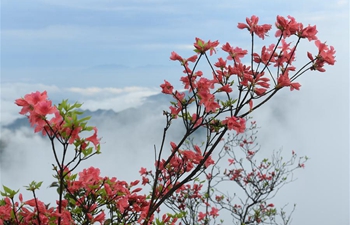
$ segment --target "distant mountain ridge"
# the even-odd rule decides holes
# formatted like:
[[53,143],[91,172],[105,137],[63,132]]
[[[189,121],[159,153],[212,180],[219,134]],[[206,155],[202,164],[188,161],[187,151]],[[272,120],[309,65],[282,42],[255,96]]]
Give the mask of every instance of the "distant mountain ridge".
[[[169,102],[172,98],[171,96],[160,93],[158,94],[146,97],[145,98],[142,104],[136,107],[127,108],[127,109],[117,112],[111,109],[99,109],[94,111],[88,110],[81,110],[84,112],[82,116],[84,117],[91,116],[91,121],[98,122],[99,119],[104,118],[108,118],[115,119],[119,117],[122,121],[122,118],[128,116],[128,117],[132,115],[136,116],[139,114],[143,115],[146,111],[148,115],[153,113],[157,114],[162,113],[162,109],[167,110]],[[27,116],[23,116],[22,118],[17,119],[11,123],[7,125],[1,126],[4,128],[13,131],[23,127],[30,127]]]

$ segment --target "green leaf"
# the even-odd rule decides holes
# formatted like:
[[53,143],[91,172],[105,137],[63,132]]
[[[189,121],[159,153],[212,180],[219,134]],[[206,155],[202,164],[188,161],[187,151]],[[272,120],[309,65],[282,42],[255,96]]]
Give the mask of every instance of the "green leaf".
[[6,194],[7,193],[11,193],[13,190],[9,188],[4,185],[3,184],[3,188]]
[[24,186],[26,187],[26,190],[31,191],[33,191],[39,189],[42,183],[42,181],[37,183],[38,182],[32,181],[28,186]]
[[205,46],[204,45],[203,41],[199,40],[198,39],[197,44],[201,47]]
[[75,108],[79,108],[84,104],[81,103],[75,102],[77,103],[74,103],[73,107]]
[[91,119],[91,116],[88,116],[83,118],[77,121],[80,123],[82,123],[83,122]]
[[58,185],[59,187],[58,182],[52,182],[50,186],[49,187],[49,188],[54,187],[58,187]]
[[83,151],[82,151],[84,156],[86,157],[87,156],[91,154],[93,150],[93,147],[89,147],[87,148]]
[[100,145],[97,145],[96,154],[101,154],[100,147]]
[[61,110],[66,108],[68,99],[64,100],[62,100],[62,102],[58,104],[57,108],[58,108],[59,111],[63,111]]
[[35,186],[36,189],[39,189],[41,186],[43,182],[41,181],[42,182],[38,182]]
[[89,127],[85,127],[84,130],[89,131],[91,131],[95,128],[92,126],[87,126]]
[[19,191],[20,190],[15,191],[9,188],[4,185],[3,184],[3,188],[5,192],[1,192],[0,190],[0,194],[5,197],[13,198]]
[[69,200],[68,200],[70,204],[75,205],[76,203],[76,202],[73,198],[69,198]]

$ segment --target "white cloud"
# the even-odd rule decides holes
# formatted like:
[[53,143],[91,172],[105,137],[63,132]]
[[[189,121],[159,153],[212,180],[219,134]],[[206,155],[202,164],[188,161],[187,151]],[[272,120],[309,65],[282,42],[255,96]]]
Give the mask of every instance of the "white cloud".
[[121,88],[117,88],[107,87],[103,88],[95,87],[81,88],[77,87],[65,88],[61,88],[54,85],[35,84],[15,83],[2,83],[1,104],[1,125],[6,125],[23,116],[18,113],[20,109],[17,105],[14,104],[15,99],[20,98],[29,93],[37,91],[42,92],[46,90],[50,99],[53,100],[53,104],[57,104],[63,99],[68,99],[73,102],[77,101],[83,104],[82,109],[88,109],[94,111],[98,109],[111,109],[117,112],[129,108],[138,106],[142,104],[145,97],[160,93],[159,89],[140,87],[133,86]]
[[117,112],[125,109],[138,106],[142,104],[145,97],[151,96],[159,93],[159,90],[152,89],[148,88],[134,87],[126,87],[121,89],[115,88],[74,88],[70,89],[71,92],[75,92],[81,94],[82,96],[79,100],[84,103],[82,107],[84,109],[88,109],[94,111],[98,109],[111,109]]
[[65,90],[72,92],[78,93],[85,96],[91,96],[99,93],[108,94],[117,94],[133,92],[147,92],[151,90],[148,88],[140,87],[136,87],[130,86],[132,87],[118,88],[112,88],[108,87],[104,88],[94,87],[83,88],[75,87],[68,88]]

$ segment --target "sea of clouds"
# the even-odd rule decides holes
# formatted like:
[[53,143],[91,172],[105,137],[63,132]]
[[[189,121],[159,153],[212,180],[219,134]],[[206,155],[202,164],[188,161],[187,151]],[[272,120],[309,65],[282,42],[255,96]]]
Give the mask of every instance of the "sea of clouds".
[[[101,144],[102,154],[95,156],[81,164],[78,171],[91,166],[100,167],[102,176],[113,176],[123,180],[131,181],[139,178],[138,170],[142,167],[152,168],[154,161],[154,150],[159,148],[165,121],[162,110],[167,110],[169,106],[168,99],[163,97],[157,89],[141,87],[129,87],[121,89],[113,88],[79,88],[75,87],[65,88],[41,84],[37,85],[27,85],[23,83],[3,84],[2,91],[1,139],[5,140],[6,146],[2,149],[0,159],[1,167],[0,176],[2,184],[14,189],[20,188],[25,197],[30,198],[30,193],[25,191],[23,187],[33,181],[44,181],[42,188],[38,194],[39,198],[51,201],[56,191],[52,188],[48,188],[52,181],[52,169],[53,157],[50,142],[39,134],[35,134],[29,126],[16,129],[8,129],[7,125],[24,116],[18,114],[19,107],[14,104],[15,99],[35,90],[47,90],[49,97],[56,104],[62,99],[68,98],[73,102],[77,101],[85,103],[81,108],[92,111],[99,109],[114,110],[116,116],[106,116],[102,114],[91,120],[91,124],[98,127]],[[344,140],[348,138],[346,106],[341,104],[341,100],[332,95],[324,95],[319,99],[319,89],[312,86],[310,82],[305,82],[305,87],[299,92],[284,90],[267,104],[252,114],[260,127],[258,134],[258,141],[261,146],[261,157],[269,157],[274,150],[282,149],[285,157],[289,157],[292,150],[296,151],[300,156],[306,155],[311,158],[305,169],[296,173],[297,180],[284,188],[276,198],[276,202],[282,203],[298,203],[295,219],[296,223],[325,210],[324,206],[314,205],[324,193],[328,193],[323,202],[328,206],[337,204],[342,206],[337,208],[327,208],[327,213],[346,215],[348,190],[345,177],[348,169],[348,145]],[[166,144],[173,140],[178,140],[181,136],[181,126],[175,125],[170,131]],[[335,107],[341,107],[337,112],[339,119],[334,119],[328,115],[333,115]]]

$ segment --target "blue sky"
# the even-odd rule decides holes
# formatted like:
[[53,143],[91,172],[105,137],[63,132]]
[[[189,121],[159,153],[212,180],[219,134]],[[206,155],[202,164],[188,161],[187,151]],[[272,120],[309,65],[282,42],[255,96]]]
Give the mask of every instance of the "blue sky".
[[[118,111],[142,104],[143,98],[160,92],[159,86],[165,78],[180,88],[179,78],[182,74],[178,63],[169,60],[170,53],[174,51],[184,56],[191,56],[195,37],[220,41],[244,48],[249,48],[248,32],[236,29],[237,22],[244,22],[246,17],[253,15],[259,16],[261,23],[274,23],[276,15],[291,16],[306,24],[317,25],[319,39],[336,48],[336,61],[335,67],[326,67],[326,73],[308,73],[301,77],[300,82],[302,86],[299,92],[282,91],[270,104],[254,115],[264,129],[261,134],[264,143],[268,146],[300,149],[311,158],[310,164],[294,186],[285,193],[289,200],[297,202],[298,206],[295,218],[295,224],[347,224],[349,219],[349,77],[349,5],[347,0],[322,1],[308,0],[293,2],[282,1],[224,0],[216,2],[212,1],[202,1],[120,0],[116,1],[104,0],[63,0],[59,1],[39,0],[26,1],[12,0],[2,0],[1,5],[1,124],[5,125],[19,117],[18,108],[13,104],[14,99],[37,90],[48,90],[49,96],[55,101],[68,98],[74,101],[85,102],[84,107],[93,110],[100,108]],[[305,51],[316,51],[316,47],[306,42],[300,46]],[[265,44],[275,40],[272,38],[266,38]],[[301,55],[299,63],[307,55]]]
[[[1,69],[2,101],[7,109],[14,109],[12,93],[19,96],[35,90],[49,90],[52,99],[68,98],[85,102],[88,98],[101,98],[101,94],[115,98],[115,93],[134,99],[133,94],[137,100],[143,95],[149,95],[159,92],[159,85],[165,79],[180,88],[179,77],[182,70],[178,63],[169,60],[170,52],[175,51],[184,56],[192,55],[194,38],[199,37],[205,40],[218,40],[222,43],[229,42],[233,45],[249,49],[248,32],[236,29],[237,22],[244,22],[246,18],[254,14],[260,17],[261,23],[274,23],[276,15],[291,15],[305,24],[316,24],[319,31],[318,37],[337,48],[337,67],[329,68],[328,73],[338,73],[347,69],[348,54],[346,50],[348,45],[348,6],[347,0],[340,0],[331,2],[308,0],[297,4],[278,1],[222,1],[214,4],[210,1],[123,1],[95,0],[57,1],[35,0],[31,1],[3,0],[1,6]],[[119,104],[117,99],[115,105],[130,106],[124,102]],[[305,45],[311,50],[316,50],[315,46]],[[125,90],[126,87],[133,87],[131,93]],[[269,44],[275,40],[267,40],[264,44]],[[135,87],[140,90],[135,96]],[[317,81],[328,83],[328,79]],[[11,117],[12,113],[5,113],[7,117]],[[308,79],[304,82],[315,82],[311,79]],[[116,107],[116,111],[124,107]]]
[[[87,87],[93,85],[101,87],[109,87],[112,79],[114,87],[122,87],[132,85],[137,85],[156,87],[163,78],[174,74],[173,67],[178,65],[168,59],[171,51],[176,51],[185,55],[191,54],[191,45],[196,37],[215,40],[219,39],[223,43],[228,41],[237,46],[243,46],[249,44],[246,33],[236,29],[237,22],[244,22],[245,17],[255,14],[259,16],[262,23],[272,23],[275,19],[277,14],[285,16],[291,14],[299,21],[307,23],[314,23],[321,27],[319,37],[332,43],[328,37],[334,37],[334,32],[338,33],[345,29],[338,23],[343,23],[347,14],[347,1],[335,1],[331,4],[317,1],[303,1],[303,3],[291,4],[279,1],[259,2],[253,1],[222,1],[214,5],[211,1],[175,1],[113,1],[47,1],[43,0],[27,1],[13,1],[3,0],[2,5],[2,30],[1,34],[2,42],[2,82],[22,81],[28,83],[41,83],[58,85]],[[335,24],[328,18],[336,12]],[[169,75],[164,71],[171,70]]]

